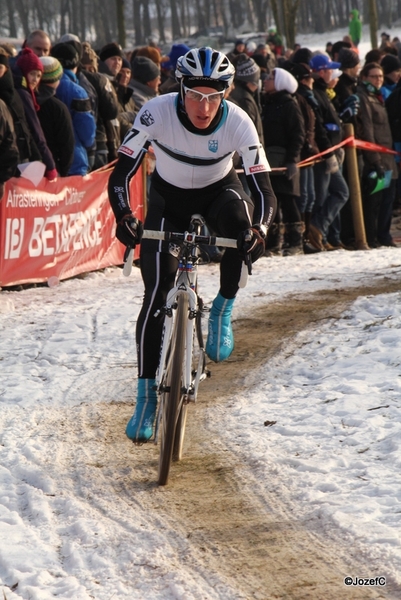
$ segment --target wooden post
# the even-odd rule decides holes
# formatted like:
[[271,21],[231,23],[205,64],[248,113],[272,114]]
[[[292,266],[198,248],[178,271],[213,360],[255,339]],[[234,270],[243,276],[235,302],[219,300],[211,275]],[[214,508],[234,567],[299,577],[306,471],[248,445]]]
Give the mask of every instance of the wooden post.
[[[367,243],[364,223],[361,192],[356,149],[354,145],[345,145],[345,157],[347,166],[348,182],[350,194],[350,199],[352,212],[355,237],[355,245],[357,250],[368,250],[370,249]],[[345,138],[354,137],[354,129],[352,123],[344,124],[344,130]]]

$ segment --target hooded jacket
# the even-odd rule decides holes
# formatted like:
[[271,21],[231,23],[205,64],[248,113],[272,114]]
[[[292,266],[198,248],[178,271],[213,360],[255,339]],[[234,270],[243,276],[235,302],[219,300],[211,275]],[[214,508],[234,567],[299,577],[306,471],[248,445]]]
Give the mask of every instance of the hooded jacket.
[[359,18],[359,11],[356,9],[354,9],[349,13],[353,16],[349,23],[349,34],[353,42],[356,46],[360,42],[362,34],[362,24]]

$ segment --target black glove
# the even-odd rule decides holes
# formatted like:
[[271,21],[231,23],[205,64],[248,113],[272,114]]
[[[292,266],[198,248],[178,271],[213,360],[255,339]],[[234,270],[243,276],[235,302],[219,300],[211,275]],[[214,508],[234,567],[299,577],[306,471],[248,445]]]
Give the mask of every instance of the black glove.
[[264,255],[265,249],[265,234],[255,225],[250,228],[241,232],[238,236],[237,241],[237,247],[241,256],[245,261],[250,255],[252,263],[254,262]]
[[297,165],[293,162],[289,163],[286,163],[286,177],[290,180],[292,180],[296,175],[298,171],[298,169]]
[[359,111],[360,103],[359,97],[355,94],[348,97],[344,102],[341,108],[339,115],[343,122],[349,122],[353,117],[357,115]]
[[143,226],[140,220],[136,218],[131,214],[126,215],[117,223],[116,234],[117,239],[123,244],[128,247],[134,248],[141,240],[143,232]]

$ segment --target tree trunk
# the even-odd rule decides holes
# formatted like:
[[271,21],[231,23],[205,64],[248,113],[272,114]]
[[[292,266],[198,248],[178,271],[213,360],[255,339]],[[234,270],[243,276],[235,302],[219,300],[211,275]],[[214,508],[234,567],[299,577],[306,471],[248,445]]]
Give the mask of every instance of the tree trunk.
[[7,0],[8,21],[9,23],[9,37],[16,38],[17,36],[17,29],[15,21],[14,12],[14,4],[13,0]]
[[377,36],[378,24],[377,11],[377,7],[376,0],[369,0],[369,14],[370,32],[370,36],[372,49],[378,48]]
[[161,0],[156,0],[157,20],[158,23],[159,37],[161,43],[165,43],[165,19],[162,5]]
[[124,49],[126,45],[126,29],[125,25],[124,6],[124,0],[116,0],[116,10],[117,20],[118,42]]
[[29,9],[24,4],[24,0],[16,0],[16,4],[17,12],[23,28],[25,38],[29,35],[30,30],[29,23]]
[[133,0],[133,20],[135,35],[135,45],[138,46],[142,45],[144,42],[142,27],[141,14],[141,0]]
[[170,0],[171,14],[172,36],[173,40],[181,37],[181,29],[178,14],[176,0]]
[[142,2],[143,25],[143,26],[145,41],[146,44],[151,36],[151,24],[149,10],[149,4],[146,0]]

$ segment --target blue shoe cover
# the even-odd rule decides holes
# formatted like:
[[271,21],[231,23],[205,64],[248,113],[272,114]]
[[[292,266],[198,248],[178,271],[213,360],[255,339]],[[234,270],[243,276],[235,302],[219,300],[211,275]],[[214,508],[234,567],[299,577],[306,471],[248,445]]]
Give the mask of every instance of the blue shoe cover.
[[126,434],[129,439],[137,443],[147,442],[153,436],[153,426],[156,414],[157,402],[157,392],[153,388],[155,385],[155,379],[138,379],[137,401],[134,414],[129,421],[126,427]]
[[217,363],[227,359],[231,354],[234,348],[234,339],[231,324],[231,315],[235,298],[231,299],[225,299],[219,293],[213,302],[209,317],[208,330],[208,335],[206,347],[206,353],[209,358]]

